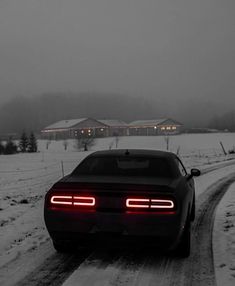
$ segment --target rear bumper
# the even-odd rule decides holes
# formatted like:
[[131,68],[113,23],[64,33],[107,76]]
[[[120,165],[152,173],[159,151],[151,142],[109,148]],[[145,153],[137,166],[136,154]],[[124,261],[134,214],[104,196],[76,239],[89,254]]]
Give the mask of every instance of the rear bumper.
[[161,248],[166,249],[173,248],[179,242],[173,237],[168,237],[149,236],[129,235],[121,234],[117,233],[103,232],[93,234],[87,233],[75,233],[53,232],[51,236],[53,241],[71,243],[72,241],[72,245],[79,247],[79,246],[84,247],[88,246],[89,247],[93,246],[104,247],[113,247],[111,248],[120,247],[137,247],[146,248],[154,246],[156,248]]
[[180,213],[170,214],[160,214],[138,213],[125,213],[81,212],[56,211],[52,210],[45,210],[45,222],[49,233],[53,240],[76,241],[85,244],[97,244],[101,245],[112,244],[137,244],[150,243],[169,246],[177,243],[181,235],[183,229],[183,225]]

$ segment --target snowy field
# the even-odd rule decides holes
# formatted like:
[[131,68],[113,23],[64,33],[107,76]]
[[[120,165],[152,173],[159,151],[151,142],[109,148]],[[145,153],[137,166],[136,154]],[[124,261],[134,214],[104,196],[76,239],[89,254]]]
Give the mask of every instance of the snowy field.
[[[0,285],[12,285],[19,277],[23,277],[27,270],[15,270],[15,276],[11,281],[6,280],[12,270],[8,267],[15,261],[29,253],[33,254],[42,245],[49,240],[43,219],[43,198],[50,186],[64,174],[68,174],[80,161],[92,151],[107,149],[124,148],[138,148],[166,150],[166,142],[164,136],[156,136],[152,137],[128,137],[110,138],[97,139],[89,152],[77,151],[73,140],[68,140],[68,149],[64,151],[64,141],[51,141],[47,149],[48,142],[44,140],[39,140],[39,152],[34,154],[27,154],[5,155],[0,156]],[[189,134],[170,136],[169,150],[178,153],[188,170],[192,167],[199,167],[202,171],[219,164],[223,168],[215,170],[196,179],[197,196],[215,181],[235,171],[235,165],[230,165],[235,155],[224,155],[220,142],[222,143],[226,151],[233,149],[235,144],[235,134],[227,133],[219,134]],[[216,217],[215,235],[215,266],[218,285],[234,285],[235,279],[235,202],[234,191],[235,185],[232,185],[228,192],[219,205]],[[50,254],[54,252],[52,246],[47,252],[38,257],[36,264],[41,262]]]
[[[218,286],[219,285],[235,285],[235,184],[232,184],[228,191],[227,191],[225,195],[218,206],[216,214],[215,221],[213,237],[214,245],[213,244],[215,259],[216,278]],[[228,283],[226,284],[225,281]]]

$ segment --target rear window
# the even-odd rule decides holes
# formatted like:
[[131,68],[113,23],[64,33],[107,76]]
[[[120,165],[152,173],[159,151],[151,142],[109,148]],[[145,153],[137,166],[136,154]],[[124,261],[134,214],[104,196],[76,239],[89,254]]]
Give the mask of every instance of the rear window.
[[72,175],[78,175],[113,176],[138,176],[161,177],[172,177],[171,169],[169,163],[166,158],[130,157],[107,157],[90,157],[86,159],[73,171]]

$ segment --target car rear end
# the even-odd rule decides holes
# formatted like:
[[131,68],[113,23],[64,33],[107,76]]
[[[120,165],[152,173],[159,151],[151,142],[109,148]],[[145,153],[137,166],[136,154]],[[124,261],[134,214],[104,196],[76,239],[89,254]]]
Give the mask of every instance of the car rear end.
[[[109,183],[102,183],[62,182],[58,183],[47,193],[45,203],[45,220],[47,228],[51,236],[54,241],[73,241],[78,244],[93,244],[104,245],[116,243],[121,244],[135,243],[140,244],[144,242],[169,246],[174,245],[178,241],[183,227],[182,218],[183,214],[181,210],[178,191],[169,186],[169,181],[161,185],[133,183],[138,179],[132,180],[132,183],[116,182],[115,179]],[[129,180],[126,177],[125,182]]]

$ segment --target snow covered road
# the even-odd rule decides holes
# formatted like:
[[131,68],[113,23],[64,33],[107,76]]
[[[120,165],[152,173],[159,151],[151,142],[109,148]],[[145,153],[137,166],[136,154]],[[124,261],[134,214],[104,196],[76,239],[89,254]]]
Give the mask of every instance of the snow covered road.
[[[30,232],[22,242],[18,242],[18,247],[16,248],[17,243],[11,248],[19,252],[12,251],[12,256],[5,253],[1,254],[0,275],[0,281],[1,285],[59,285],[65,281],[63,285],[152,285],[156,284],[163,285],[214,285],[215,280],[211,243],[211,237],[213,221],[213,213],[216,205],[227,188],[235,179],[235,167],[231,161],[226,163],[222,163],[204,170],[204,174],[196,180],[197,192],[197,216],[194,224],[192,238],[192,256],[188,259],[181,259],[169,256],[163,253],[154,252],[144,249],[140,249],[131,251],[125,250],[101,250],[87,251],[78,249],[76,253],[72,255],[64,255],[55,253],[42,224],[38,229]],[[21,227],[32,225],[38,216],[42,216],[42,200],[24,215],[16,219],[18,224],[13,224],[12,229],[12,233],[16,235],[14,231],[17,225]],[[4,226],[6,233],[0,236],[5,239],[5,246],[7,250],[7,238],[13,234],[6,234],[11,229],[9,224]],[[214,198],[214,194],[220,195]],[[19,223],[21,219],[23,223]],[[41,242],[39,238],[41,235]]]

